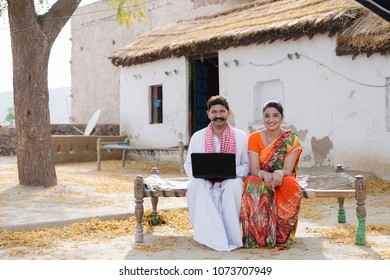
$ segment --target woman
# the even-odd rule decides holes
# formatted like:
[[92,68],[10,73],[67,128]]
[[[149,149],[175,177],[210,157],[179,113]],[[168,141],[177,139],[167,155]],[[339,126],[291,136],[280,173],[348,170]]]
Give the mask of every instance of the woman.
[[250,135],[248,141],[248,148],[251,176],[246,178],[240,216],[243,230],[243,244],[245,248],[258,247],[271,247],[279,249],[288,248],[292,245],[297,225],[302,192],[295,178],[298,165],[299,157],[302,151],[298,137],[289,130],[280,129],[284,118],[282,105],[276,101],[268,101],[263,108],[263,119],[265,128]]

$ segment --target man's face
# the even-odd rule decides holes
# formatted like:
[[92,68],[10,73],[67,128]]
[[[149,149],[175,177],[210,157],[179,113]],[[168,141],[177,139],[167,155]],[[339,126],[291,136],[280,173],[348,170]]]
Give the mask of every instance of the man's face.
[[213,124],[215,126],[225,126],[231,111],[226,109],[223,105],[217,104],[210,107],[209,111],[207,111],[207,114],[210,120]]

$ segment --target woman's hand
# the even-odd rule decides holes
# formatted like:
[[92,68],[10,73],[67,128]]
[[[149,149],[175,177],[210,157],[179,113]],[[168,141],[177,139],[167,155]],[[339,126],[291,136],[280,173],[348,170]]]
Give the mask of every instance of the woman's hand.
[[283,172],[279,170],[278,170],[273,173],[272,174],[272,182],[274,186],[275,187],[280,186],[282,184],[284,176]]
[[260,177],[264,180],[265,184],[270,190],[274,191],[273,176],[273,174],[262,170],[261,172],[260,170],[259,177]]

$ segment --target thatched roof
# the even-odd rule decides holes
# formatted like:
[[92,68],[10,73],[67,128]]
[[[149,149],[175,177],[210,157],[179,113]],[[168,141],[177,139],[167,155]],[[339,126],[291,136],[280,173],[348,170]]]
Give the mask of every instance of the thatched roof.
[[[232,47],[245,46],[253,44],[271,43],[277,40],[284,40],[297,39],[303,36],[311,37],[321,33],[327,33],[331,36],[342,33],[345,29],[346,33],[338,37],[339,44],[338,49],[338,54],[356,54],[356,52],[389,52],[390,38],[390,24],[377,17],[366,17],[370,12],[360,5],[351,0],[261,0],[240,6],[214,15],[185,20],[156,29],[138,38],[131,44],[114,52],[110,58],[115,66],[127,66],[155,61],[166,58],[197,55],[215,52]],[[357,27],[353,25],[356,19],[361,19],[359,24],[364,26]],[[367,33],[372,37],[377,38],[376,40],[367,39]],[[362,40],[355,41],[356,36],[361,36]]]
[[354,24],[339,34],[338,33],[336,51],[337,55],[346,55],[351,54],[355,56],[361,53],[365,53],[368,55],[375,53],[390,54],[390,23],[384,20],[375,14],[370,12],[370,13],[355,20]]

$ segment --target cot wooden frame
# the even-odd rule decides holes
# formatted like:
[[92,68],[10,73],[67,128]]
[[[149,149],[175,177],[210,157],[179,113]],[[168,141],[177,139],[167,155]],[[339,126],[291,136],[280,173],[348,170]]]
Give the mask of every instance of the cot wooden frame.
[[[311,189],[310,186],[304,188],[303,193],[305,198],[322,197],[336,197],[339,205],[338,214],[338,223],[346,223],[344,204],[345,198],[355,197],[357,205],[356,213],[358,220],[357,230],[355,238],[355,244],[362,245],[366,244],[366,227],[365,223],[366,215],[366,210],[365,206],[366,194],[365,178],[361,174],[354,177],[354,189],[348,190],[321,190]],[[142,221],[144,213],[144,205],[143,207],[144,198],[149,197],[151,198],[152,208],[152,216],[157,214],[158,197],[186,197],[186,189],[164,190],[146,190],[143,176],[137,176],[134,181],[135,212],[136,222],[135,243],[143,243],[144,237]],[[156,168],[152,168],[150,174],[159,174],[159,170]],[[343,172],[343,169],[341,165],[337,165],[336,172]]]
[[122,166],[125,166],[125,162],[129,151],[143,152],[147,151],[156,153],[161,151],[165,152],[178,151],[179,157],[180,173],[184,173],[183,165],[184,163],[184,153],[185,147],[182,141],[179,142],[177,147],[166,148],[150,147],[139,147],[131,146],[127,143],[123,142],[102,142],[102,138],[97,138],[97,170],[101,171],[101,150],[105,149],[106,150],[122,150]]

